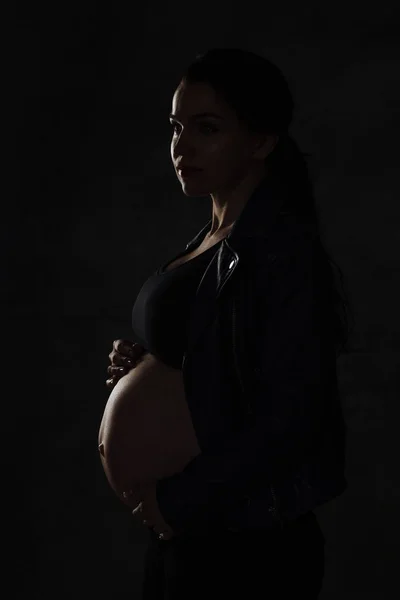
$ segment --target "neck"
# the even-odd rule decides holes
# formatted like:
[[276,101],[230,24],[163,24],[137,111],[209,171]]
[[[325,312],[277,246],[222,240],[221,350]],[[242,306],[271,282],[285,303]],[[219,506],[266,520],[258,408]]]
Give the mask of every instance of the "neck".
[[248,173],[239,180],[237,180],[227,188],[211,194],[212,201],[213,205],[211,230],[206,237],[217,236],[227,234],[241,213],[254,191],[267,174],[264,164],[258,169]]

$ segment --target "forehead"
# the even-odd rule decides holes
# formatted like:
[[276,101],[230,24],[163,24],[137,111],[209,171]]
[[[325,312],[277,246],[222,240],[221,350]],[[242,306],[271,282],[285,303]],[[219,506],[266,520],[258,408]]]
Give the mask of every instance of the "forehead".
[[212,86],[206,83],[191,83],[181,82],[175,91],[172,101],[172,113],[178,117],[189,117],[192,113],[213,112],[229,119],[235,119],[235,113],[231,108],[217,92]]

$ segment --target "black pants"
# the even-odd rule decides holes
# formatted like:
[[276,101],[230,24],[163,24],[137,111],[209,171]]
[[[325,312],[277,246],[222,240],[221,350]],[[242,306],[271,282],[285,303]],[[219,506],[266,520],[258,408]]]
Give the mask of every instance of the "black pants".
[[258,599],[291,600],[295,598],[314,600],[318,598],[323,582],[325,558],[324,550],[325,539],[314,513],[310,512],[276,530],[259,530],[251,532],[235,532],[225,531],[213,532],[212,536],[178,536],[169,540],[159,540],[154,532],[149,529],[150,541],[146,551],[141,600],[210,600],[236,597],[251,600]]

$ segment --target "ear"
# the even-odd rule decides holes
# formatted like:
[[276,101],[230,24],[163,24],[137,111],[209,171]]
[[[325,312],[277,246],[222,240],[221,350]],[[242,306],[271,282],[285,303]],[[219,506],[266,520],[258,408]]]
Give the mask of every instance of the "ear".
[[279,136],[275,134],[267,134],[262,137],[262,139],[257,142],[255,151],[253,155],[255,159],[261,160],[265,160],[270,153],[272,152],[279,140]]

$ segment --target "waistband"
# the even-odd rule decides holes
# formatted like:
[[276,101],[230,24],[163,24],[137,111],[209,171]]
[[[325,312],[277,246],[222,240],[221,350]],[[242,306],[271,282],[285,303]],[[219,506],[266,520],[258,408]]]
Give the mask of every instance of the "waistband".
[[[309,511],[293,519],[277,523],[273,527],[267,528],[238,529],[232,528],[215,528],[197,533],[192,532],[181,534],[179,538],[201,539],[208,538],[219,538],[225,536],[232,536],[236,539],[241,537],[245,538],[263,536],[273,536],[287,533],[305,528],[312,528],[320,529],[318,521],[313,511]],[[149,528],[150,537],[152,541],[157,541],[165,545],[166,541],[158,539],[158,534]],[[177,539],[172,537],[172,540]]]

